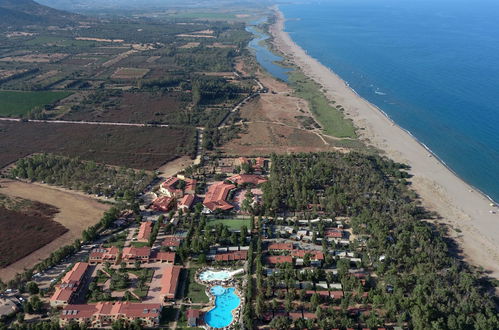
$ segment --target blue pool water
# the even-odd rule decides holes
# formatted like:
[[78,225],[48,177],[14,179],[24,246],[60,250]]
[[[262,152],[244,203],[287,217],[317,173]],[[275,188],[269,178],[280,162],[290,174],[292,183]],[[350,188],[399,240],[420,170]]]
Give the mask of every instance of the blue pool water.
[[217,328],[222,328],[227,326],[231,324],[233,320],[232,311],[240,305],[240,300],[239,296],[235,294],[235,288],[225,288],[221,286],[215,286],[210,289],[210,291],[215,297],[215,307],[211,310],[205,314],[205,321],[210,327]]
[[288,4],[279,6],[287,20],[285,27],[294,41],[302,47],[312,56],[341,76],[360,95],[386,112],[397,124],[411,132],[417,139],[426,145],[461,177],[495,199],[499,201],[499,1],[485,0],[354,0],[312,1],[303,4]]
[[293,69],[283,67],[276,64],[275,63],[283,60],[283,58],[274,54],[268,49],[266,45],[261,42],[269,38],[269,35],[260,32],[253,26],[263,22],[261,20],[253,23],[254,25],[250,25],[246,27],[246,31],[251,32],[256,37],[249,42],[249,48],[255,52],[256,58],[259,63],[264,69],[275,77],[287,82],[288,81],[288,77],[287,73]]

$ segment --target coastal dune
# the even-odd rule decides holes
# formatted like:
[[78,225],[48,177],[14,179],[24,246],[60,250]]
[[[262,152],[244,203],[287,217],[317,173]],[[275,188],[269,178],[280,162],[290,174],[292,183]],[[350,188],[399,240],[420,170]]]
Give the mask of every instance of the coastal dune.
[[459,253],[471,264],[483,267],[491,277],[499,278],[499,209],[490,205],[491,201],[484,195],[458,177],[408,132],[398,126],[378,108],[361,97],[346,84],[339,76],[310,56],[292,40],[288,33],[284,31],[285,18],[279,10],[275,8],[276,22],[270,29],[275,47],[306,74],[324,88],[328,97],[344,107],[346,115],[353,120],[363,141],[385,152],[388,157],[398,162],[406,163],[411,166],[410,173],[414,176],[411,180],[413,189],[419,194],[425,207],[436,212],[442,217],[438,222],[450,225],[449,235],[457,241],[460,249]]

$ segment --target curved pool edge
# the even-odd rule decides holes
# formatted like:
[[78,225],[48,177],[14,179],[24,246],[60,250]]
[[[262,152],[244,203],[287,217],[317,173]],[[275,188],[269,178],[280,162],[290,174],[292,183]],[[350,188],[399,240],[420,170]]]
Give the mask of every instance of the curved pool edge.
[[214,327],[210,325],[206,322],[206,315],[217,307],[216,304],[216,296],[211,292],[211,288],[220,285],[214,285],[206,288],[205,292],[209,297],[209,301],[213,306],[205,313],[204,318],[205,324],[202,328],[209,329],[225,329],[231,327],[235,322],[239,321],[240,317],[240,312],[244,303],[238,286],[236,285],[230,287],[226,287],[226,289],[232,288],[234,289],[234,293],[239,299],[239,305],[231,310],[232,320],[229,324],[222,327]]

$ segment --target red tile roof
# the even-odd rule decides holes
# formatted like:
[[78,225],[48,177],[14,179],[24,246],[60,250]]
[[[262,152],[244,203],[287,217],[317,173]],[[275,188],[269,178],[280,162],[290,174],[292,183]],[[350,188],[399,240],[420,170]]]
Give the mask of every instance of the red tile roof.
[[146,246],[144,247],[127,247],[123,248],[122,258],[126,261],[138,259],[141,260],[148,260],[151,252],[151,248]]
[[267,179],[259,175],[247,174],[238,174],[228,178],[228,180],[235,183],[239,185],[250,183],[256,185],[258,185],[268,181]]
[[315,260],[324,260],[324,253],[320,251],[312,250],[293,250],[291,253],[292,256],[298,258],[304,258],[306,254],[309,254],[310,255],[310,259]]
[[75,283],[79,284],[83,278],[83,277],[85,273],[88,268],[89,264],[84,262],[77,262],[70,271],[68,271],[62,279],[61,282],[63,284]]
[[150,259],[156,261],[165,261],[170,263],[174,263],[176,253],[174,252],[161,252],[155,251],[151,253]]
[[137,237],[137,240],[140,241],[148,241],[151,235],[152,230],[153,226],[152,222],[148,221],[141,223]]
[[179,276],[182,268],[181,266],[167,265],[164,269],[163,276],[161,280],[161,294],[165,296],[168,299],[174,299],[176,292],[178,284]]
[[174,236],[166,236],[163,241],[162,244],[162,246],[171,247],[179,247],[181,243],[182,239],[180,237]]
[[292,243],[273,243],[268,246],[268,250],[293,250],[294,248]]
[[92,250],[89,256],[89,260],[92,262],[93,261],[102,262],[106,260],[115,260],[119,257],[120,252],[118,248],[114,246],[108,248],[102,247],[97,248]]
[[232,205],[226,201],[229,193],[232,189],[237,188],[232,184],[226,184],[222,182],[217,182],[219,183],[215,183],[209,187],[204,200],[203,205],[212,211],[217,209],[226,210],[232,209],[234,205]]
[[187,194],[183,196],[183,197],[178,203],[178,208],[182,208],[182,207],[190,209],[194,201],[194,195],[188,194]]
[[267,256],[265,259],[266,263],[273,264],[292,263],[293,260],[291,256]]
[[160,211],[166,212],[170,210],[171,206],[172,203],[174,199],[170,197],[166,196],[161,196],[163,197],[156,198],[153,202],[152,208],[157,210]]
[[329,238],[342,238],[343,236],[343,232],[342,230],[334,229],[330,229],[326,231],[325,236]]
[[129,318],[158,318],[161,310],[161,304],[152,304],[123,302],[100,302],[95,304],[68,305],[61,311],[60,318],[63,319],[86,319],[112,316],[117,317],[123,316]]
[[187,178],[185,180],[186,184],[185,189],[184,189],[186,193],[193,194],[195,194],[196,190],[197,181],[193,179]]
[[235,251],[233,252],[223,253],[215,255],[215,260],[218,261],[229,261],[246,260],[248,256],[248,251]]

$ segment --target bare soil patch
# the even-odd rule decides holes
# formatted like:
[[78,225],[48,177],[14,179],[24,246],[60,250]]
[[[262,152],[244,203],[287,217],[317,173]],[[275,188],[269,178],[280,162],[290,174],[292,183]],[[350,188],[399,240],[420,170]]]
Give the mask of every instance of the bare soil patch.
[[166,177],[172,176],[191,165],[195,163],[194,162],[190,157],[184,156],[171,161],[160,167],[156,170],[159,172],[159,176]]
[[57,53],[52,53],[50,54],[32,54],[20,56],[0,58],[0,61],[7,62],[15,62],[36,63],[46,63],[55,62],[63,59],[67,57],[68,55],[69,54]]
[[[81,237],[81,232],[88,227],[98,222],[109,206],[101,203],[89,197],[62,191],[46,186],[25,183],[17,181],[2,179],[0,182],[0,193],[12,197],[16,197],[50,205],[58,209],[59,213],[55,214],[54,221],[67,230],[64,234],[48,242],[40,248],[14,263],[5,268],[0,269],[0,278],[6,281],[12,278],[18,273],[44,259],[48,257],[52,252],[61,247],[68,244]],[[26,237],[25,234],[20,234],[10,233],[9,236],[14,234],[21,244],[31,245],[33,238]],[[3,242],[3,236],[0,241]]]

